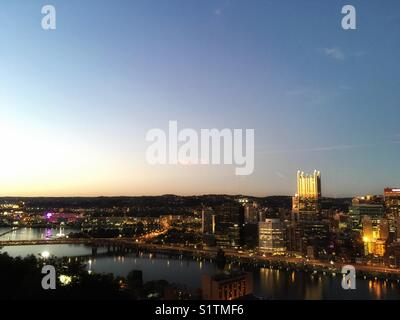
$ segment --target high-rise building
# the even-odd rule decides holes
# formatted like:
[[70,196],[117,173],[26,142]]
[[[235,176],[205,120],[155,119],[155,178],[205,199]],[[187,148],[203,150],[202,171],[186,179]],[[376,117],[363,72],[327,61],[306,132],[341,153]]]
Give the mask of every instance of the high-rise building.
[[396,239],[399,243],[400,242],[400,216],[396,218]]
[[329,224],[322,220],[320,207],[321,193],[321,173],[315,169],[313,174],[306,174],[300,171],[297,172],[297,192],[292,199],[292,214],[291,223],[288,229],[288,243],[290,250],[306,254],[307,248],[311,246],[316,254],[323,251],[324,246],[327,244],[329,233]]
[[227,204],[224,204],[213,208],[215,213],[215,237],[217,245],[223,247],[240,247],[243,243],[243,236],[244,214],[244,209],[243,205],[236,203],[231,203]]
[[298,171],[297,174],[297,194],[299,197],[306,198],[320,198],[321,196],[321,175],[319,171],[315,170],[314,170],[313,174],[304,174],[304,172]]
[[373,239],[375,237],[374,234],[372,222],[372,220],[369,216],[365,215],[367,216],[363,216],[362,221],[362,225],[364,242],[366,242]]
[[388,241],[389,235],[389,227],[388,220],[384,218],[380,219],[377,225],[371,217],[367,215],[362,218],[363,238],[365,255],[373,254],[373,255],[382,257],[385,253]]
[[384,191],[384,199],[386,214],[387,219],[388,217],[390,232],[397,235],[397,232],[398,234],[396,220],[397,222],[397,217],[400,217],[400,188],[385,188]]
[[244,211],[244,221],[243,236],[244,244],[249,248],[253,249],[258,247],[258,230],[259,212],[260,212],[258,203],[256,201],[243,203]]
[[201,212],[202,214],[202,233],[205,234],[214,234],[215,232],[215,214],[212,208],[203,208]]
[[285,235],[286,231],[283,224],[279,219],[267,219],[263,222],[259,222],[259,251],[267,253],[285,253],[286,249]]
[[396,216],[400,216],[400,188],[385,188],[384,191],[384,196],[385,206],[387,210],[387,212],[391,212],[392,213]]
[[315,257],[321,257],[324,255],[329,244],[329,221],[325,219],[321,219],[318,215],[314,215],[300,221],[300,237],[301,235],[300,244],[300,251],[304,253],[307,252],[307,248],[313,247]]
[[296,195],[292,199],[292,211],[297,213],[306,212],[318,212],[320,208],[319,204],[321,196],[321,174],[318,170],[314,170],[313,174],[304,174],[304,172],[298,171],[297,174],[297,191]]
[[258,205],[256,202],[252,202],[250,203],[245,203],[244,206],[244,222],[247,223],[257,223],[259,218],[258,212],[259,214]]
[[385,212],[382,198],[378,196],[366,195],[368,196],[356,197],[352,199],[352,204],[349,209],[349,216],[351,220],[352,224],[352,228],[355,230],[359,230],[361,226],[361,221],[364,216],[368,216],[372,219],[372,223],[376,226],[378,225],[380,221],[384,216]]
[[380,220],[379,229],[379,239],[386,241],[389,239],[389,224],[387,219],[382,219]]

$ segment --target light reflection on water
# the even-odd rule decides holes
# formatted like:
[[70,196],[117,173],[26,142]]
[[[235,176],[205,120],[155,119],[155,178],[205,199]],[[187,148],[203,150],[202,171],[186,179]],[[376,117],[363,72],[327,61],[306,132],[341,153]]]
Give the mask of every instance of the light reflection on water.
[[[395,282],[363,279],[357,279],[357,290],[342,290],[341,285],[341,277],[335,277],[329,274],[316,274],[301,272],[275,270],[268,267],[261,267],[253,271],[254,294],[259,297],[278,299],[400,299],[399,283]],[[190,260],[177,257],[169,257],[157,254],[148,254],[142,252],[123,256],[100,256],[86,261],[87,266],[92,272],[111,273],[120,276],[126,276],[132,269],[142,270],[144,281],[164,279],[170,282],[186,285],[190,290],[195,290],[201,287],[201,279],[204,274],[212,275],[217,272],[215,264],[205,259],[196,259]],[[83,245],[39,245],[37,246],[5,247],[0,252],[7,252],[13,256],[25,256],[29,254],[37,255],[44,251],[49,251],[52,256],[68,256],[91,255],[91,248]],[[46,233],[45,229],[35,231],[19,229],[15,236],[20,239],[28,237],[39,237]],[[99,248],[98,253],[106,252],[106,248]],[[236,268],[228,264],[227,269]],[[3,232],[0,227],[0,234]]]
[[[30,240],[35,240],[54,239],[58,233],[59,233],[60,229],[50,228],[20,228],[12,231],[0,237],[0,241],[7,241]],[[64,234],[67,235],[71,232],[77,232],[77,230],[69,228],[64,228],[63,231]],[[11,230],[11,228],[0,228],[0,235]]]

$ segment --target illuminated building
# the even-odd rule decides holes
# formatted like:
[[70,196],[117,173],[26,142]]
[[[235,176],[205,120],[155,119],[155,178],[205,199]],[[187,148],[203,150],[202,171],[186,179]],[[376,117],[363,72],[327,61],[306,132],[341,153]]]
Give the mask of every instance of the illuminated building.
[[314,170],[313,174],[308,175],[303,172],[299,171],[297,173],[297,191],[296,195],[292,199],[292,212],[315,212],[319,211],[319,201],[321,197],[321,176],[320,171]]
[[244,209],[243,205],[234,203],[232,204],[225,204],[218,206],[214,208],[215,216],[215,234],[216,244],[221,247],[240,247],[243,243],[243,236],[244,214]]
[[329,234],[329,224],[327,221],[323,221],[320,208],[321,190],[321,173],[315,169],[313,174],[304,174],[304,172],[298,171],[297,174],[297,192],[293,198],[292,196],[292,220],[288,230],[289,247],[291,252],[292,251],[300,252],[305,255],[307,251],[307,247],[312,246],[315,253],[322,253],[328,242]]
[[375,238],[374,235],[373,227],[371,218],[368,216],[364,216],[362,219],[363,234],[363,238],[366,243],[374,238]]
[[396,241],[387,246],[386,255],[386,262],[389,267],[394,268],[399,268],[400,266],[400,242],[398,241]]
[[252,274],[248,272],[234,272],[230,273],[225,273],[219,274],[212,276],[204,275],[202,281],[202,294],[204,300],[232,300],[236,299],[252,294],[253,288]]
[[352,199],[352,205],[349,209],[349,216],[351,220],[353,229],[356,230],[360,229],[361,225],[361,221],[364,216],[367,216],[371,218],[374,225],[378,225],[380,221],[384,216],[385,212],[382,199],[377,196],[368,195],[361,197],[356,197]]
[[285,230],[283,225],[279,219],[267,219],[263,222],[259,222],[259,251],[267,253],[282,253],[286,251],[285,236]]
[[384,200],[386,212],[386,215],[389,221],[389,224],[390,232],[395,233],[396,231],[398,235],[397,228],[396,220],[400,215],[400,188],[385,188],[384,191]]
[[308,198],[317,198],[321,197],[321,176],[319,171],[315,170],[314,169],[314,173],[312,175],[304,174],[304,172],[297,171],[297,194],[299,197]]
[[388,220],[383,218],[379,220],[379,224],[375,224],[372,218],[368,216],[364,216],[362,219],[363,234],[363,238],[365,255],[374,254],[372,255],[383,257],[385,254],[387,243],[389,236],[389,229]]

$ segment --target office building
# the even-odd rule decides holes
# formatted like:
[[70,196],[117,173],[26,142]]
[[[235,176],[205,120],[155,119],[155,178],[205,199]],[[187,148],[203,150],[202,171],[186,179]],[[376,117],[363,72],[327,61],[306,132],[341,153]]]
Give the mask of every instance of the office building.
[[385,206],[386,216],[388,219],[390,232],[393,234],[397,234],[399,233],[397,226],[397,218],[400,217],[400,188],[385,188],[384,191],[384,202]]
[[313,174],[306,174],[300,171],[297,172],[297,192],[293,198],[292,196],[292,211],[297,213],[308,212],[318,212],[320,208],[321,188],[321,174],[318,170],[314,170]]
[[259,207],[257,203],[256,202],[253,202],[249,203],[245,203],[244,206],[244,222],[247,223],[258,223],[259,219]]
[[364,248],[364,255],[373,255],[381,257],[385,255],[387,245],[389,237],[389,227],[388,220],[384,218],[380,219],[378,225],[374,219],[369,216],[364,216],[362,219],[362,224]]
[[271,254],[280,253],[284,253],[286,250],[286,244],[285,235],[286,231],[283,225],[279,219],[267,219],[263,222],[259,222],[259,250],[264,253],[273,253]]
[[352,204],[349,209],[349,217],[351,221],[351,225],[352,229],[357,230],[361,229],[361,221],[364,216],[367,216],[371,218],[374,225],[378,225],[380,220],[385,216],[385,210],[383,204],[383,199],[378,196],[368,195],[361,197],[356,197],[352,199]]
[[201,212],[202,216],[202,233],[205,234],[214,234],[215,232],[215,214],[212,208],[203,208]]
[[216,244],[221,247],[231,247],[235,248],[240,247],[243,243],[244,210],[243,205],[236,203],[229,204],[224,204],[213,208],[215,213],[215,234]]

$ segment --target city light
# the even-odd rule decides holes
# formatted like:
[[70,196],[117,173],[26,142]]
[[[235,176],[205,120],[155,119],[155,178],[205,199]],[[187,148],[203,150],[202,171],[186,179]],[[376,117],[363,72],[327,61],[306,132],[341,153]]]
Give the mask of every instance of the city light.
[[42,258],[46,259],[50,257],[50,253],[48,251],[44,251],[40,254]]
[[60,274],[59,279],[62,285],[69,285],[72,281],[72,277],[70,276],[65,275],[61,275]]

